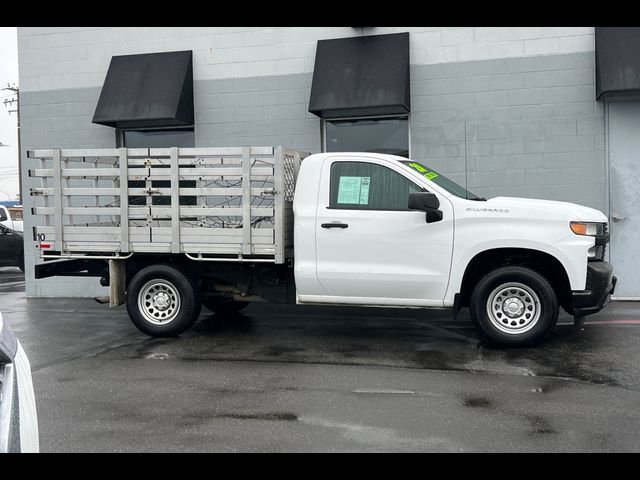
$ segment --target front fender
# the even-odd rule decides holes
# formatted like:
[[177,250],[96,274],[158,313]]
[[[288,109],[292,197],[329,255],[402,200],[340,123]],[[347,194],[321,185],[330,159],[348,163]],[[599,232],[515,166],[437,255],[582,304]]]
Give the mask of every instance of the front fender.
[[467,245],[466,248],[455,248],[452,262],[451,277],[444,301],[444,306],[453,306],[455,295],[460,292],[464,275],[467,267],[476,256],[489,250],[510,248],[511,249],[522,249],[538,251],[548,254],[558,260],[565,270],[572,290],[581,290],[585,289],[587,270],[587,251],[594,243],[593,237],[580,237],[572,234],[553,244],[541,241],[524,239],[493,239]]

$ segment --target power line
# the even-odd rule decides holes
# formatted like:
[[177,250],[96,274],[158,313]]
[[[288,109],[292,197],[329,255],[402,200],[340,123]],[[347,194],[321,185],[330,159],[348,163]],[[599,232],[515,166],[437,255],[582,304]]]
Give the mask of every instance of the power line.
[[[17,124],[18,148],[18,174],[19,193],[21,202],[23,198],[22,181],[22,168],[20,156],[21,155],[20,114],[19,110],[20,92],[18,87],[14,82],[13,84],[7,83],[6,87],[1,89],[13,92],[8,95],[11,97],[10,101],[8,97],[2,101],[7,109],[9,105],[13,106],[13,102],[17,104],[15,110],[8,110],[9,114],[16,112]],[[3,174],[6,176],[15,176],[12,172],[11,174]],[[12,97],[15,95],[15,98]]]

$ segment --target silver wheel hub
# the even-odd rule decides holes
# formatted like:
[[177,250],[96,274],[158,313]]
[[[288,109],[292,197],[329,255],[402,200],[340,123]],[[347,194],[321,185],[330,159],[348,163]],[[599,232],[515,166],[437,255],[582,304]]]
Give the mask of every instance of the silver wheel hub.
[[510,297],[504,301],[502,308],[505,314],[511,318],[515,318],[521,316],[523,312],[525,307],[523,301],[516,297]]
[[152,301],[153,305],[158,309],[162,311],[166,310],[170,305],[171,300],[169,296],[165,292],[161,292],[154,295]]
[[493,326],[503,333],[514,335],[525,333],[533,328],[537,323],[540,317],[541,311],[541,307],[539,299],[535,291],[528,286],[524,284],[516,282],[508,282],[500,285],[493,290],[488,297],[486,306],[489,319]]
[[181,305],[180,295],[177,288],[170,282],[164,279],[153,279],[143,285],[138,294],[138,309],[146,321],[156,325],[165,325],[174,320],[180,311]]

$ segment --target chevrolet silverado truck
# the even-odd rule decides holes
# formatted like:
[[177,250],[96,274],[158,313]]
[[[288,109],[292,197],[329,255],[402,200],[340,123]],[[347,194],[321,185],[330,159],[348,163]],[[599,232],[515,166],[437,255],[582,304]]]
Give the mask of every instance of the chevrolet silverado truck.
[[34,150],[28,155],[41,163],[28,173],[43,185],[31,189],[31,214],[42,219],[33,229],[32,247],[40,248],[41,260],[35,267],[36,278],[64,275],[96,276],[108,288],[111,307],[125,303],[131,320],[140,331],[157,337],[178,335],[191,327],[204,307],[223,315],[237,312],[252,302],[415,308],[451,308],[454,314],[468,306],[472,320],[487,340],[506,347],[537,344],[552,334],[561,307],[578,322],[606,306],[617,282],[611,265],[604,260],[608,241],[607,218],[601,211],[570,203],[510,197],[481,198],[434,170],[426,162],[378,153],[322,153],[313,155],[280,147],[198,148],[126,148],[99,150]]

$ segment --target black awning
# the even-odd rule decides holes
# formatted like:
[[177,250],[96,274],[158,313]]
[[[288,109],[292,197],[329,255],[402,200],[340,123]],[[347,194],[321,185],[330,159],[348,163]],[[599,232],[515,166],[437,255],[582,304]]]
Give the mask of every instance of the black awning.
[[192,125],[194,121],[192,57],[192,51],[170,52],[117,56],[112,57],[92,122],[118,128],[139,128]]
[[324,40],[318,40],[309,106],[309,112],[323,118],[333,118],[353,116],[399,114],[410,112],[409,33],[398,34],[380,35]]
[[595,27],[596,75],[596,97],[598,101],[603,94],[613,94],[627,92],[640,92],[640,27]]

